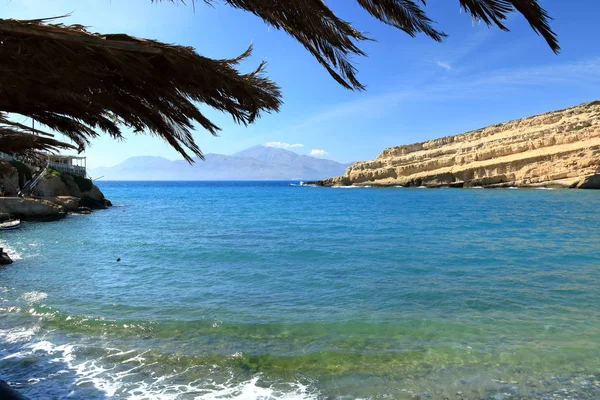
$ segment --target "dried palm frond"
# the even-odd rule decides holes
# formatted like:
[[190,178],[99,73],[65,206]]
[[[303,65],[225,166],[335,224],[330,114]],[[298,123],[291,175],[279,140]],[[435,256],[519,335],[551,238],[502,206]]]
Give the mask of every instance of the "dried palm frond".
[[[263,112],[278,111],[281,104],[280,87],[263,75],[265,64],[261,63],[255,71],[245,74],[238,71],[237,64],[252,53],[250,48],[237,58],[216,60],[201,56],[191,48],[136,38],[123,34],[93,34],[80,25],[65,26],[50,18],[34,20],[0,20],[0,113],[13,113],[28,117],[71,139],[81,151],[100,131],[118,139],[123,138],[121,126],[131,127],[136,132],[148,132],[164,139],[191,163],[193,155],[204,158],[190,131],[196,122],[215,136],[220,129],[199,110],[197,103],[203,103],[231,115],[237,123],[250,124]],[[337,82],[349,89],[364,89],[356,76],[357,70],[350,60],[353,55],[365,55],[357,44],[369,38],[339,17],[321,0],[221,0],[232,7],[252,12],[270,25],[293,36],[322,64]],[[559,52],[558,42],[548,23],[550,17],[536,0],[458,0],[461,7],[473,17],[508,31],[503,22],[509,13],[517,11],[524,16],[535,31],[543,36],[554,51]],[[446,35],[434,27],[424,10],[425,0],[356,0],[360,6],[377,19],[414,36],[420,32],[440,42]],[[6,129],[22,133],[22,129],[14,126]],[[36,144],[29,139],[22,139],[35,148]],[[213,4],[215,0],[202,0],[207,4]]]
[[[223,0],[224,4],[253,13],[275,28],[283,30],[300,42],[327,70],[334,79],[346,88],[353,89],[365,89],[356,76],[356,69],[349,59],[353,55],[365,55],[356,43],[369,39],[349,23],[339,18],[326,4],[324,0]],[[494,25],[505,31],[509,30],[503,23],[509,13],[517,11],[522,14],[537,33],[541,34],[554,52],[560,51],[557,39],[548,22],[550,18],[544,9],[538,4],[538,0],[459,0],[460,6],[474,18],[481,20],[490,26]],[[426,0],[356,0],[363,9],[382,22],[400,29],[413,37],[420,32],[437,41],[442,41],[447,35],[433,27],[434,22],[429,18],[422,7],[426,4]],[[201,0],[210,5],[214,4],[216,0]],[[167,0],[168,1],[186,3],[186,0]],[[194,4],[196,0],[188,0]],[[152,0],[158,2],[166,0]]]
[[0,151],[7,154],[21,158],[38,158],[40,152],[53,153],[63,150],[71,150],[77,148],[70,144],[54,139],[53,135],[39,130],[30,128],[18,123],[9,120],[4,114],[0,113]]
[[155,41],[135,38],[122,34],[103,35],[90,33],[80,25],[67,26],[53,23],[53,19],[22,21],[0,19],[0,111],[19,114],[33,119],[53,130],[67,136],[82,149],[101,131],[119,139],[123,137],[120,125],[131,127],[137,132],[147,131],[164,139],[188,161],[192,161],[192,155],[203,157],[190,132],[195,121],[215,136],[220,129],[202,113],[195,102],[200,102],[230,114],[237,123],[247,124],[252,122],[263,112],[278,111],[282,99],[279,87],[263,75],[265,64],[261,63],[253,72],[242,74],[236,69],[236,65],[251,54],[251,47],[238,57],[231,59],[216,60],[200,56],[192,48],[165,44]]

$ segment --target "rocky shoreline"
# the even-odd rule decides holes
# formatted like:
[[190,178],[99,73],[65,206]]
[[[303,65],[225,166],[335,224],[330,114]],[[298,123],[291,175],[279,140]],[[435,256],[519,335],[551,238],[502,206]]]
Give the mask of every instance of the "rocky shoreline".
[[565,109],[499,124],[462,134],[413,144],[387,148],[374,160],[354,163],[342,176],[311,183],[321,186],[433,187],[473,187],[496,188],[508,187],[600,189],[600,100]]
[[69,213],[89,214],[93,210],[106,208],[112,205],[110,201],[106,199],[101,191],[90,179],[50,170],[39,182],[29,197],[24,198],[17,196],[23,178],[19,176],[20,172],[5,162],[4,169],[4,174],[0,175],[0,183],[8,196],[0,198],[0,216],[8,216],[25,221],[53,221],[63,218]]
[[83,214],[90,214],[93,210],[104,209],[112,205],[109,200],[103,198],[91,199],[93,200],[71,196],[55,196],[57,197],[40,198],[0,197],[0,214],[4,214],[23,221],[39,221],[44,222],[51,221],[55,221],[66,217],[68,213]]
[[[3,173],[0,177],[0,184],[8,196],[0,197],[0,223],[9,218],[25,221],[55,221],[66,217],[69,213],[80,214],[90,214],[93,210],[102,209],[112,206],[111,203],[91,180],[81,177],[76,177],[66,174],[61,174],[54,171],[45,175],[36,187],[31,197],[20,197],[16,196],[22,180],[19,176],[19,171],[10,167],[10,163],[0,160],[3,164],[0,169]],[[13,262],[7,253],[0,249],[0,265],[7,265]]]

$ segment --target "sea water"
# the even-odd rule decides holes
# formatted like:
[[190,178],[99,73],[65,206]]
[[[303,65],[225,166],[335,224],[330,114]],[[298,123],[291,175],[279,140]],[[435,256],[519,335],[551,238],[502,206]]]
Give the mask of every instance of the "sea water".
[[19,231],[0,232],[0,242],[16,261],[0,270],[0,377],[32,399],[367,399],[600,399],[600,191],[577,191],[368,188],[343,189],[308,187],[286,182],[99,182],[101,188],[116,206],[85,216],[72,215],[52,223],[24,223]]

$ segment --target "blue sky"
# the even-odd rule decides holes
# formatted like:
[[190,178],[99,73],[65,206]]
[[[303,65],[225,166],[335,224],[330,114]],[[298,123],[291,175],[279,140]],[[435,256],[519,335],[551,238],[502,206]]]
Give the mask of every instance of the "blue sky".
[[[512,32],[506,33],[482,24],[473,24],[469,16],[460,13],[458,1],[448,0],[428,3],[427,12],[450,37],[441,45],[421,35],[414,39],[399,31],[377,22],[351,0],[328,0],[328,5],[356,27],[378,40],[361,44],[369,56],[355,59],[361,82],[367,85],[366,92],[351,92],[339,86],[300,45],[284,33],[267,26],[257,17],[220,4],[209,8],[200,1],[195,7],[165,3],[153,4],[148,0],[0,0],[0,18],[38,18],[73,13],[64,23],[78,23],[88,26],[91,31],[106,33],[125,33],[195,47],[200,54],[216,58],[233,57],[244,51],[250,43],[254,43],[254,56],[240,67],[245,71],[251,70],[264,58],[268,63],[268,75],[283,88],[285,104],[279,114],[266,114],[250,127],[237,126],[228,116],[200,106],[224,130],[217,138],[199,128],[194,134],[203,152],[229,154],[257,144],[296,145],[290,149],[303,154],[315,154],[343,162],[375,158],[384,148],[463,132],[491,124],[565,107],[600,98],[600,44],[596,20],[600,12],[600,2],[596,0],[546,0],[541,2],[554,18],[552,26],[559,36],[562,52],[557,57],[519,14],[513,14],[507,23]],[[88,166],[110,166],[137,155],[159,155],[176,160],[180,156],[159,138],[128,133],[126,141],[115,141],[106,137],[94,140],[87,152]]]

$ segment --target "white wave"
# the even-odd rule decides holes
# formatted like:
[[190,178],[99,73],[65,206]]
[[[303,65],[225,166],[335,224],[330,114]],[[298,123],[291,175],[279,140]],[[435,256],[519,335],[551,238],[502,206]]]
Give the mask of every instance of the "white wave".
[[0,307],[0,313],[17,313],[21,311],[21,308],[17,306],[10,306],[8,307]]
[[480,186],[474,186],[470,188],[474,189],[484,189],[484,187]]
[[37,326],[28,328],[20,327],[10,329],[0,330],[0,338],[5,342],[13,344],[17,343],[21,343],[30,341],[35,335],[39,329]]
[[507,189],[509,189],[513,190],[520,189],[518,187],[510,186],[512,187],[507,187]]
[[[182,397],[206,400],[232,399],[237,400],[315,400],[319,398],[320,392],[300,382],[279,383],[275,387],[264,382],[260,374],[242,382],[235,380],[231,372],[229,379],[224,379],[219,383],[208,377],[185,383],[184,376],[192,368],[182,369],[162,376],[148,375],[147,367],[154,365],[144,358],[145,352],[123,351],[113,348],[104,348],[105,355],[92,359],[82,359],[79,350],[86,352],[84,346],[69,344],[58,345],[46,340],[28,343],[3,359],[45,358],[51,364],[63,364],[66,368],[46,376],[36,375],[36,381],[29,380],[29,386],[23,393],[31,398],[44,398],[44,393],[50,384],[53,392],[61,398],[66,397],[83,400],[89,392],[85,388],[93,387],[110,399],[118,393],[120,397],[136,400],[147,399],[159,399],[164,400],[177,399]],[[8,332],[0,331],[0,338],[10,338],[11,343],[20,343],[29,341],[38,331],[19,328]],[[73,375],[73,379],[64,380],[58,379],[61,374]],[[131,357],[123,361],[116,362],[115,357],[122,359],[131,353]],[[206,366],[211,370],[218,367]]]
[[308,386],[298,383],[289,384],[289,389],[284,390],[261,386],[260,381],[262,376],[258,375],[249,380],[235,384],[227,383],[219,384],[212,382],[203,382],[202,387],[197,386],[196,382],[192,382],[186,385],[164,385],[164,379],[152,385],[143,384],[140,388],[133,390],[128,397],[130,399],[146,399],[150,398],[171,399],[176,399],[185,394],[194,395],[194,399],[209,400],[220,400],[224,399],[243,400],[316,400],[318,397],[318,392],[310,389]]
[[21,260],[22,258],[21,254],[12,248],[0,242],[0,248],[1,246],[4,250],[13,261],[17,260]]
[[34,303],[38,302],[47,298],[48,297],[46,293],[33,291],[34,292],[29,292],[25,293],[21,296],[26,302],[31,304]]
[[538,190],[555,190],[555,188],[543,187],[536,187],[533,189]]
[[223,385],[217,385],[215,389],[196,398],[206,400],[216,400],[225,398],[230,399],[246,400],[263,399],[299,400],[304,399],[317,399],[318,395],[303,384],[298,383],[294,383],[291,391],[283,392],[269,388],[262,387],[257,385],[261,376],[256,376],[250,380],[231,387]]
[[421,189],[427,189],[427,186],[419,186],[416,188]]
[[345,189],[354,189],[364,187],[362,186],[333,186],[330,188]]

